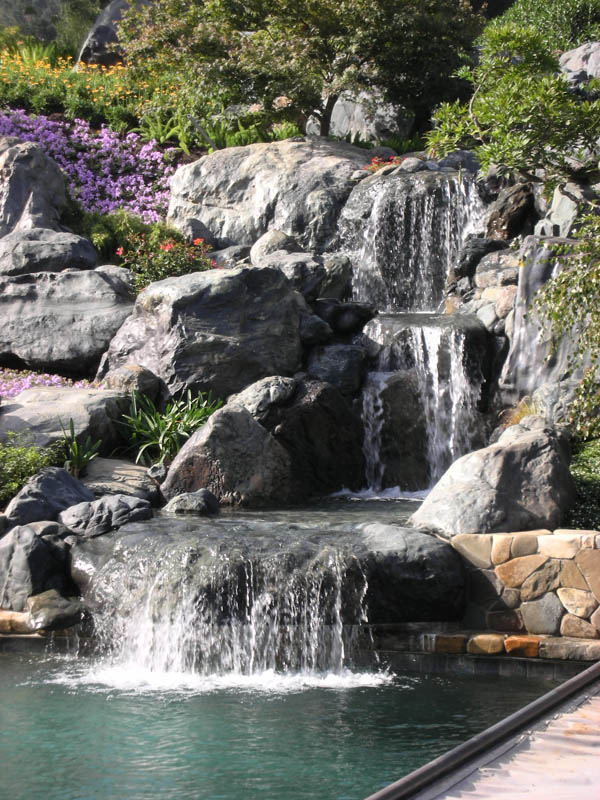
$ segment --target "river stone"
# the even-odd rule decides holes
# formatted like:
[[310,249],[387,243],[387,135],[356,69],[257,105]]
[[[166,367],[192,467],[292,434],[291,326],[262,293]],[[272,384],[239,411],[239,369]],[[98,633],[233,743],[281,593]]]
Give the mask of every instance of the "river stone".
[[288,279],[293,287],[298,291],[309,301],[314,300],[321,292],[321,286],[327,274],[322,263],[309,253],[295,252],[289,253],[285,251],[275,251],[263,257],[259,263],[259,267],[267,267],[280,270]]
[[258,423],[246,409],[237,409],[224,407],[212,414],[207,423],[186,442],[170,466],[167,477],[161,488],[168,501],[178,494],[194,492],[205,487],[214,494],[221,505],[258,507],[273,505],[284,505],[294,500],[291,478],[291,461],[286,451],[263,426]]
[[81,622],[85,611],[85,606],[78,599],[73,597],[68,598],[62,597],[54,588],[37,595],[28,598],[26,602],[30,626],[33,631],[43,630],[48,631],[57,630],[74,627]]
[[568,613],[561,619],[560,631],[561,635],[567,637],[572,637],[588,639],[595,639],[599,638],[599,633],[594,625],[575,615]]
[[77,442],[84,443],[89,436],[92,441],[102,441],[101,453],[108,453],[123,441],[116,424],[129,409],[129,395],[107,390],[64,387],[36,387],[22,392],[3,407],[0,416],[0,441],[5,441],[13,434],[20,435],[23,441],[41,447],[62,441],[64,437],[61,425],[67,430],[72,419]]
[[67,268],[87,270],[96,267],[98,258],[96,251],[88,239],[71,233],[40,228],[24,231],[14,231],[0,239],[0,275],[12,276],[42,272],[59,272]]
[[307,366],[308,376],[320,381],[330,383],[338,388],[343,395],[353,395],[357,393],[362,385],[366,376],[367,368],[367,354],[365,349],[357,345],[333,344],[313,348],[309,356]]
[[215,496],[207,489],[200,489],[194,492],[177,495],[170,500],[164,508],[165,512],[177,514],[208,515],[212,515],[218,513],[219,509],[219,502]]
[[525,627],[528,633],[535,634],[542,634],[557,635],[559,632],[561,619],[564,614],[564,609],[558,597],[553,593],[548,593],[538,600],[523,603],[521,606],[521,612]]
[[[368,581],[367,600],[370,623],[394,623],[410,621],[446,620],[459,619],[463,612],[465,579],[461,559],[451,546],[434,537],[412,529],[378,523],[364,525],[361,535],[361,542],[371,552],[361,566]],[[369,580],[370,575],[377,575],[377,581]]]
[[296,238],[302,247],[308,250],[322,249],[335,233],[338,215],[352,188],[351,173],[368,165],[372,154],[366,150],[324,138],[297,137],[285,141],[257,144],[220,150],[178,169],[172,179],[168,221],[191,238],[198,236],[198,223],[206,227],[214,238],[216,248],[223,248],[234,244],[252,245],[267,231],[274,228]]
[[482,259],[489,253],[508,248],[507,242],[499,239],[494,239],[479,237],[471,237],[467,239],[460,252],[457,263],[453,269],[455,277],[458,279],[465,277],[470,279],[474,277],[477,268]]
[[574,487],[569,468],[568,447],[563,437],[553,427],[543,425],[541,429],[527,430],[515,425],[505,431],[497,443],[464,456],[455,461],[431,491],[410,522],[414,527],[430,530],[446,538],[462,533],[526,531],[541,528],[555,529],[574,498]]
[[301,315],[300,322],[300,336],[303,346],[308,347],[325,344],[333,338],[333,332],[328,324],[322,319],[316,315],[306,313]]
[[539,386],[563,380],[569,373],[569,358],[573,351],[572,338],[567,337],[553,345],[550,339],[540,328],[540,324],[532,304],[536,295],[544,284],[559,273],[563,265],[553,253],[553,248],[569,245],[569,240],[554,238],[542,239],[532,236],[525,239],[520,251],[520,258],[523,265],[520,270],[512,334],[510,340],[510,349],[500,376],[500,389],[505,399],[517,401],[526,395],[531,395]]
[[62,594],[74,593],[68,573],[68,560],[67,549],[63,541],[57,536],[39,536],[30,525],[19,525],[11,529],[0,541],[0,574],[2,578],[0,585],[0,607],[15,611],[24,611],[28,597],[39,594],[50,589],[55,589]]
[[67,528],[78,535],[88,538],[99,536],[130,522],[146,520],[152,518],[152,509],[148,500],[123,494],[106,495],[90,502],[82,502],[71,506],[59,514],[58,521]]
[[591,593],[583,590],[572,588],[559,588],[557,594],[562,604],[569,613],[582,618],[589,618],[598,606],[598,602]]
[[560,580],[561,564],[559,560],[551,559],[544,564],[540,569],[525,579],[520,588],[522,601],[526,601],[533,600],[546,593],[557,589],[560,585]]
[[93,493],[78,480],[64,469],[56,467],[46,467],[36,475],[29,479],[25,485],[9,503],[6,508],[5,513],[12,525],[26,525],[32,522],[50,520],[56,520],[62,511],[72,505],[85,501],[90,501],[94,499]]
[[3,322],[0,332],[0,357],[4,359],[19,359],[26,367],[42,371],[51,371],[81,377],[92,375],[111,340],[133,308],[128,270],[114,267],[107,269],[100,267],[94,270],[47,273],[0,278],[0,312]]
[[325,268],[326,274],[321,286],[321,297],[342,300],[349,294],[350,290],[352,275],[352,263],[347,256],[337,253],[323,255],[323,264]]
[[260,237],[252,246],[250,250],[250,258],[252,265],[257,267],[264,266],[264,260],[275,253],[300,253],[302,249],[296,239],[277,229],[270,229]]
[[40,146],[32,142],[23,142],[13,137],[1,137],[0,145],[0,237],[4,237],[13,231],[26,231],[36,228],[58,229],[60,216],[66,205],[66,197],[65,178],[57,164],[44,153]]
[[230,400],[228,408],[244,407],[264,426],[285,449],[290,457],[297,502],[315,496],[322,496],[346,488],[356,491],[363,486],[364,479],[363,432],[361,419],[337,388],[328,384],[311,380],[297,380],[292,387],[288,379],[270,378],[256,384]]
[[301,351],[299,320],[301,304],[295,291],[280,270],[244,267],[230,270],[212,270],[167,279],[151,284],[138,296],[132,313],[113,339],[98,371],[98,379],[127,364],[137,364],[150,370],[164,382],[173,394],[189,388],[193,391],[212,391],[213,396],[224,398],[267,375],[292,374],[299,368]]
[[161,495],[158,482],[148,475],[147,467],[121,459],[95,457],[88,465],[81,482],[91,490],[97,499],[106,495],[128,495],[146,500],[153,505],[159,505],[161,501]]

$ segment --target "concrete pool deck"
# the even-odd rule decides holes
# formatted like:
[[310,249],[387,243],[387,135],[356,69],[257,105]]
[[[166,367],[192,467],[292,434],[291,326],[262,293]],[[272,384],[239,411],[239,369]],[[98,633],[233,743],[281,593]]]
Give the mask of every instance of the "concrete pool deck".
[[600,796],[600,663],[593,666],[494,726],[393,784],[370,796],[367,800],[491,800],[498,797],[527,798],[538,800],[579,800],[584,797],[594,800]]

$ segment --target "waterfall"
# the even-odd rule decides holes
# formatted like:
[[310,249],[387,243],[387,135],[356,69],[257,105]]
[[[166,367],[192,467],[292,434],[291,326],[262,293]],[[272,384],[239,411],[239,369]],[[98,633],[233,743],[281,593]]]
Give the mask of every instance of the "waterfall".
[[420,172],[410,175],[386,175],[369,179],[355,189],[342,213],[340,230],[343,247],[349,254],[353,263],[353,295],[355,300],[375,303],[380,310],[413,311],[434,311],[440,306],[448,273],[467,234],[473,231],[479,223],[483,209],[473,177],[468,174],[433,172]]
[[158,535],[145,537],[142,546],[135,538],[118,549],[119,555],[96,571],[86,596],[93,609],[96,634],[102,651],[115,663],[154,673],[185,673],[205,676],[224,675],[253,676],[270,671],[307,674],[342,673],[348,661],[348,644],[344,626],[365,621],[367,581],[353,556],[328,546],[313,547],[308,541],[298,548],[286,550],[277,536],[269,554],[241,552],[239,542],[217,542],[214,535],[181,539]]
[[480,362],[485,355],[484,332],[478,322],[454,315],[414,314],[385,314],[371,322],[365,330],[366,338],[379,348],[373,371],[369,373],[363,392],[364,451],[368,486],[377,491],[397,485],[402,489],[412,491],[431,487],[455,459],[476,447],[482,435],[481,415],[477,411],[483,380]]

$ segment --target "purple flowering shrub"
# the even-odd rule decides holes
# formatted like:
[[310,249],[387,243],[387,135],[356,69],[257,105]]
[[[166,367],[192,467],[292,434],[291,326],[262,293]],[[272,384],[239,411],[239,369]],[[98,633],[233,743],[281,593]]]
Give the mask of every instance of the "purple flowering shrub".
[[106,214],[121,209],[150,223],[166,217],[169,198],[169,183],[175,167],[166,163],[163,155],[154,142],[142,143],[139,136],[133,132],[123,136],[104,126],[95,132],[85,120],[75,119],[72,123],[55,121],[42,116],[29,116],[21,109],[0,112],[0,136],[14,136],[24,140],[36,142],[65,172],[70,193],[86,212]]
[[38,386],[52,387],[57,386],[67,386],[73,388],[89,388],[95,385],[86,380],[73,381],[58,375],[42,374],[36,373],[32,371],[22,371],[0,368],[0,397],[9,398],[14,397],[23,391]]

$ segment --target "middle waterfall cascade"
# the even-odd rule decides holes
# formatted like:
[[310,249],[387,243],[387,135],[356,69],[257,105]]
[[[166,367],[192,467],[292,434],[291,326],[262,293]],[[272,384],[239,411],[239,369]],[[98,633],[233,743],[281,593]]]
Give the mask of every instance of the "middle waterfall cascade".
[[364,329],[363,340],[373,359],[362,394],[367,489],[376,493],[398,487],[402,492],[430,489],[455,459],[482,443],[479,406],[487,356],[486,331],[477,319],[466,319],[458,314],[436,314],[442,304],[446,282],[467,235],[476,232],[482,223],[484,209],[474,177],[468,173],[423,170],[412,174],[398,172],[369,177],[356,187],[342,213],[340,229],[343,248],[353,263],[353,299],[376,304],[381,315]]

